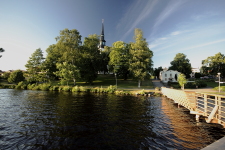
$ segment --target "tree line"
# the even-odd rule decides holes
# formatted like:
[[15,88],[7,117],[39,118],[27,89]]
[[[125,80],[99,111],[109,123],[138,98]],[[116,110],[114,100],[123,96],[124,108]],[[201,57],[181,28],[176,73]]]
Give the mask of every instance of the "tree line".
[[[62,85],[68,84],[72,79],[75,86],[77,80],[81,80],[87,83],[92,84],[95,79],[96,79],[99,72],[107,73],[112,72],[126,80],[129,76],[138,81],[138,86],[140,88],[141,82],[153,75],[159,77],[159,72],[164,69],[160,67],[154,69],[152,68],[153,62],[152,63],[153,52],[149,49],[147,41],[143,36],[143,33],[141,29],[135,29],[134,34],[134,42],[126,43],[122,41],[117,41],[113,43],[111,47],[105,45],[104,50],[98,50],[99,37],[96,33],[84,38],[84,42],[82,44],[80,32],[75,29],[70,30],[68,29],[60,30],[59,36],[56,37],[56,44],[50,45],[46,50],[46,57],[43,56],[43,52],[40,48],[34,51],[24,67],[28,68],[24,75],[29,83],[47,82],[53,80],[59,79]],[[219,71],[223,77],[225,74],[225,57],[223,53],[218,53],[213,56],[211,56],[202,61],[201,73],[205,75],[216,75]],[[192,71],[191,63],[185,54],[179,52],[170,63],[171,65],[167,70],[176,70],[184,74],[188,79]],[[17,82],[25,80],[22,71],[18,70],[13,72],[13,74],[9,79],[9,74],[6,73],[9,82]],[[0,52],[4,52],[4,48],[0,48]]]
[[44,82],[59,79],[62,84],[68,84],[68,82],[72,80],[75,86],[77,80],[81,80],[87,83],[92,84],[95,79],[96,79],[99,72],[107,73],[112,72],[117,75],[123,77],[124,81],[130,76],[138,81],[138,86],[140,87],[142,81],[150,76],[150,72],[152,71],[152,60],[153,52],[149,49],[148,44],[143,36],[143,33],[141,29],[135,29],[134,34],[134,42],[126,43],[122,41],[118,41],[113,43],[111,47],[105,46],[104,50],[98,50],[99,36],[95,34],[90,35],[84,38],[84,42],[82,43],[80,34],[78,30],[74,29],[70,30],[66,29],[60,31],[60,35],[56,37],[56,44],[50,45],[46,50],[46,59],[43,55],[43,52],[40,48],[35,50],[27,62],[25,66],[27,69],[26,73],[27,81],[31,83]]
[[[197,78],[199,78],[202,76],[209,75],[213,76],[217,76],[217,73],[221,72],[221,77],[224,77],[225,75],[225,55],[220,52],[212,56],[210,56],[203,60],[202,61],[202,65],[200,69],[200,73],[198,73],[194,76]],[[190,61],[185,54],[181,53],[178,53],[174,58],[174,60],[170,62],[171,66],[167,69],[170,70],[175,70],[184,74],[186,78],[189,78],[191,73],[192,73],[192,69]],[[164,69],[161,67],[157,67],[159,68],[154,68],[153,74],[159,78],[159,73]]]

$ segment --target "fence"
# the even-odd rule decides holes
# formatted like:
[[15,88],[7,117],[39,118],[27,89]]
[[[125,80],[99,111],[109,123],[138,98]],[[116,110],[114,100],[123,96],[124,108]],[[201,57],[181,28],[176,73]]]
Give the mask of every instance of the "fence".
[[225,96],[221,95],[205,93],[190,91],[186,91],[171,89],[163,87],[161,89],[162,94],[171,99],[175,101],[174,102],[185,107],[190,110],[190,113],[196,115],[196,119],[197,121],[199,120],[199,116],[203,116],[206,117],[206,122],[209,123],[218,123],[224,126],[225,128]]

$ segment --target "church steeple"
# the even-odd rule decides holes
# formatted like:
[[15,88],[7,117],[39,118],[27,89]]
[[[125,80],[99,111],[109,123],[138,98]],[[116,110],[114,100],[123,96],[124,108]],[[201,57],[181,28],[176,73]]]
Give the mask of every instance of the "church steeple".
[[104,48],[106,41],[104,39],[104,26],[103,22],[104,24],[104,19],[102,19],[102,28],[100,38],[99,49],[104,49]]

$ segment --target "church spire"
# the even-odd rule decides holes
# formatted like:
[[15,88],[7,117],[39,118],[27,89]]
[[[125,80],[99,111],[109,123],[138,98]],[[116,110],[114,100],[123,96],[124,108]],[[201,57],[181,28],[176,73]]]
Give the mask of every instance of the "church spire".
[[104,39],[104,19],[102,19],[102,28],[100,38],[99,49],[103,49],[105,45],[106,41]]

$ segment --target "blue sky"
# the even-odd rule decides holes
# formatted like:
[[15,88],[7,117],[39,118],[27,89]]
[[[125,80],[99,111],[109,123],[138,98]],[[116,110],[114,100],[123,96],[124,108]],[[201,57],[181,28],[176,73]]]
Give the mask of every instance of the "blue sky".
[[21,69],[25,70],[25,65],[31,55],[36,49],[41,48],[44,53],[50,44],[56,44],[55,37],[59,35],[59,31],[66,28],[71,29],[77,29],[82,36],[82,39],[90,34],[101,34],[101,21],[104,19],[106,45],[111,46],[113,42],[121,40],[128,43],[133,41],[134,29],[138,28],[142,29],[150,48],[153,52],[153,56],[154,68],[159,67],[169,67],[171,62],[177,53],[184,53],[190,61],[193,67],[200,67],[202,60],[219,52],[225,54],[225,0],[19,0],[0,0],[0,18],[1,22],[0,27],[0,46],[6,50],[0,60],[0,70],[12,70]]

